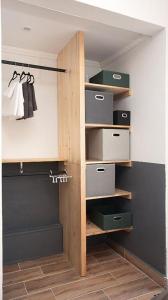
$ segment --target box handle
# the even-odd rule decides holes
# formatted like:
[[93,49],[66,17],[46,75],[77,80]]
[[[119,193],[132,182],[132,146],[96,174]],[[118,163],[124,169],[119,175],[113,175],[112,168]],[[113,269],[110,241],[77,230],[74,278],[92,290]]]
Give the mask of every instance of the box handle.
[[112,218],[114,219],[112,220],[117,221],[122,219],[122,217],[121,216],[117,216]]
[[97,168],[96,171],[99,172],[104,172],[106,170],[103,168]]
[[113,78],[119,80],[121,80],[122,76],[119,74],[113,74]]
[[101,101],[105,100],[104,99],[104,95],[97,95],[99,94],[95,95],[95,99]]
[[122,118],[127,118],[127,113],[122,113]]
[[120,136],[120,134],[116,134],[118,133],[114,134],[112,135],[114,136]]

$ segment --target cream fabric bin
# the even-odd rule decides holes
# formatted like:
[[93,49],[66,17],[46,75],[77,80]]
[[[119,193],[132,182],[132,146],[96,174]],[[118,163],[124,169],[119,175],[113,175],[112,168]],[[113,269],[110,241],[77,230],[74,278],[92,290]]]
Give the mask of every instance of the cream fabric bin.
[[125,129],[91,129],[93,130],[89,130],[87,137],[87,159],[90,160],[129,160],[130,158],[130,147],[129,134],[129,130]]

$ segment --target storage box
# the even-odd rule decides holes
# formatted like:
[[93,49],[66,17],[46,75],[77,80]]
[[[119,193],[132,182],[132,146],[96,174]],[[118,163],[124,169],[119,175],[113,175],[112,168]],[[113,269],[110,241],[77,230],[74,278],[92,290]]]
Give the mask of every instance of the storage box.
[[117,110],[113,112],[113,116],[114,124],[117,125],[130,125],[130,111]]
[[113,164],[94,164],[90,165],[86,165],[86,197],[103,196],[109,195],[113,195],[115,192],[115,165]]
[[91,78],[90,79],[89,81],[92,83],[102,84],[106,85],[110,85],[114,86],[123,87],[129,88],[129,74],[128,74],[117,72],[107,70],[103,70]]
[[93,210],[90,216],[91,221],[94,223],[99,227],[104,230],[108,230],[122,228],[130,227],[132,224],[132,216],[131,212],[123,209],[116,209],[112,206],[108,205],[110,206],[101,206],[94,209]]
[[129,134],[129,130],[125,129],[91,129],[93,130],[89,130],[87,137],[87,159],[92,160],[128,160],[130,159]]
[[103,92],[98,91],[86,90],[85,93],[85,117],[86,123],[90,123],[109,124],[113,124],[113,93]]

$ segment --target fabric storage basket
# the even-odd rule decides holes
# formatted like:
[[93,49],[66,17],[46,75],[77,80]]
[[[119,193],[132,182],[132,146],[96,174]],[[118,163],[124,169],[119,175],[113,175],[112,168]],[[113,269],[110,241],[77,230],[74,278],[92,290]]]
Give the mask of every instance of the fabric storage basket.
[[108,85],[116,86],[121,87],[129,88],[129,74],[117,72],[107,70],[103,70],[97,74],[89,79],[90,83],[94,83]]
[[92,160],[115,160],[113,161],[120,160],[129,160],[130,158],[130,153],[129,130],[125,129],[93,129],[88,131],[87,138],[87,159]]
[[113,112],[113,117],[114,125],[130,125],[130,111],[117,110]]
[[113,124],[113,93],[103,92],[98,91],[86,90],[85,93],[85,119],[86,123],[90,123],[109,124]]
[[103,196],[109,195],[113,195],[115,192],[115,165],[113,164],[94,164],[90,165],[86,165],[86,197]]
[[130,227],[132,224],[132,216],[131,212],[123,209],[115,209],[112,205],[112,208],[109,204],[109,206],[101,206],[97,208],[93,209],[93,210],[90,216],[91,221],[97,225],[99,227],[104,230],[108,230],[122,228]]

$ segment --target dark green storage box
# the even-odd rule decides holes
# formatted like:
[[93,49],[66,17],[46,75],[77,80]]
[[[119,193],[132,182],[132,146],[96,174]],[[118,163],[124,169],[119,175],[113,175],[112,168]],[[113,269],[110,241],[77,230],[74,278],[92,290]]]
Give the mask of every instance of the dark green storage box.
[[128,74],[117,72],[107,70],[103,70],[91,78],[89,79],[90,83],[94,83],[99,84],[109,85],[121,87],[129,88],[129,74]]
[[109,230],[113,229],[124,228],[132,226],[132,214],[130,211],[122,209],[117,209],[111,206],[101,206],[92,210],[92,212],[90,216],[91,221],[97,225],[99,227],[104,230]]

